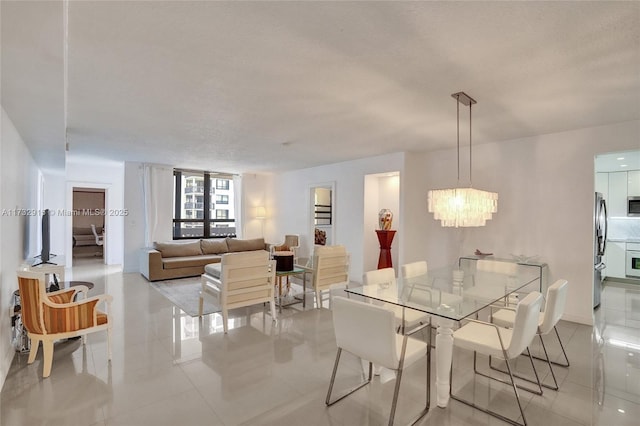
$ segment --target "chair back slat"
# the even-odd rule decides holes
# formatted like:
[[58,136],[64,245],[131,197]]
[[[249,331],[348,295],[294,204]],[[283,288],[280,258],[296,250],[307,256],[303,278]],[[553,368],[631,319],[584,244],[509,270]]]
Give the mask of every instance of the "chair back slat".
[[546,301],[544,309],[543,319],[539,326],[539,332],[542,334],[547,334],[558,322],[561,318],[563,314],[566,302],[568,287],[568,280],[560,279],[548,288],[547,293]]
[[511,342],[507,348],[507,353],[510,359],[516,357],[526,349],[531,343],[538,329],[538,322],[542,300],[542,296],[539,292],[535,291],[528,294],[516,307],[516,312],[512,334]]
[[316,290],[321,290],[328,289],[332,284],[348,283],[349,257],[344,246],[338,245],[336,246],[323,246],[315,248],[314,257],[314,270],[313,279]]
[[45,291],[45,286],[43,277],[39,277],[32,273],[26,273],[22,276],[18,275],[18,283],[20,292],[21,314],[21,319],[24,326],[30,333],[39,334],[45,334],[43,319],[42,305],[41,301],[42,295]]
[[333,320],[337,346],[361,358],[387,368],[398,369],[399,357],[397,350],[395,324],[395,316],[393,312],[378,306],[339,296],[335,296],[332,302]]

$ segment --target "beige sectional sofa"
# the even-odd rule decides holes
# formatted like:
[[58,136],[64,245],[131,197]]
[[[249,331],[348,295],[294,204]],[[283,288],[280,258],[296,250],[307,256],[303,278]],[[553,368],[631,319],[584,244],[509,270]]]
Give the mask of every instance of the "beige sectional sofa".
[[140,259],[140,272],[148,281],[154,281],[203,275],[205,265],[221,262],[221,255],[225,253],[261,250],[269,251],[270,245],[264,242],[264,238],[243,240],[232,238],[224,239],[206,239],[184,242],[176,242],[154,243],[154,248],[146,248],[141,250]]

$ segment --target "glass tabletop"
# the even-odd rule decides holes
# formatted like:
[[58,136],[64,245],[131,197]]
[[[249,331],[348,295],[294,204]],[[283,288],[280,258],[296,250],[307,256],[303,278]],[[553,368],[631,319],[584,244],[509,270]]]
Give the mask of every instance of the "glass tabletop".
[[294,265],[293,269],[289,271],[276,271],[276,276],[283,276],[296,274],[300,274],[306,272],[306,270],[298,265]]
[[[497,272],[479,270],[473,265],[440,268],[431,270],[427,274],[409,279],[398,279],[395,284],[351,287],[345,290],[348,293],[362,296],[367,298],[397,305],[455,320],[460,320],[471,315],[488,306],[520,292],[528,292],[532,289],[536,289],[539,284],[539,274],[533,270],[514,263],[510,270]],[[531,287],[532,282],[536,285]]]

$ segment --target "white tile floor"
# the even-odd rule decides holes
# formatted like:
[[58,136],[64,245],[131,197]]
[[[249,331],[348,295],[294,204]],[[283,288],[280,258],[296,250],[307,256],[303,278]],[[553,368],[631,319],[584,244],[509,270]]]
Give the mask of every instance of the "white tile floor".
[[[232,328],[227,336],[223,335],[220,315],[206,316],[203,321],[185,315],[156,291],[138,274],[122,274],[119,269],[96,264],[94,260],[79,259],[72,272],[73,279],[92,281],[97,285],[90,294],[107,292],[113,295],[114,342],[112,363],[107,362],[105,333],[90,336],[85,348],[79,340],[56,343],[52,373],[49,379],[42,379],[41,351],[34,365],[26,365],[27,355],[17,354],[0,395],[0,424],[4,426],[25,425],[340,425],[386,425],[394,382],[382,384],[377,379],[369,386],[327,409],[324,402],[336,350],[330,310],[324,309],[286,308],[275,325],[261,307],[239,309],[234,312]],[[640,287],[605,286],[602,306],[597,312],[597,344],[592,344],[592,328],[562,321],[559,328],[571,362],[570,369],[555,368],[561,391],[545,390],[543,397],[521,392],[528,422],[532,425],[636,425],[640,414]],[[454,357],[454,389],[509,415],[518,414],[510,388],[477,377],[472,383],[471,354],[456,350]],[[419,425],[499,425],[503,422],[454,401],[445,409],[435,407],[432,392],[432,408]],[[396,422],[403,425],[420,406],[424,392],[425,363],[417,363],[405,372]],[[338,389],[359,380],[359,361],[345,355],[336,385]],[[527,371],[528,360],[522,357],[517,362],[517,370]],[[550,379],[544,365],[536,362],[540,376]],[[550,344],[553,357],[559,356],[558,344]]]

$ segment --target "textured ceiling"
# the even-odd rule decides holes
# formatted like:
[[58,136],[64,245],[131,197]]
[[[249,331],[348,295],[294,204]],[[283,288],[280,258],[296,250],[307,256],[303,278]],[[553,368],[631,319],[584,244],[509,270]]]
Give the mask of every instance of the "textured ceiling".
[[[478,101],[473,110],[473,143],[497,141],[640,119],[640,2],[164,2],[82,2],[69,2],[68,41],[67,138],[70,156],[162,163],[185,167],[234,172],[257,172],[301,168],[393,152],[434,150],[455,146],[456,108],[452,93],[463,90]],[[45,169],[64,166],[64,115],[65,111],[63,9],[61,3],[2,2],[2,104],[29,146],[49,151],[34,156]],[[467,140],[466,126],[461,137]]]

